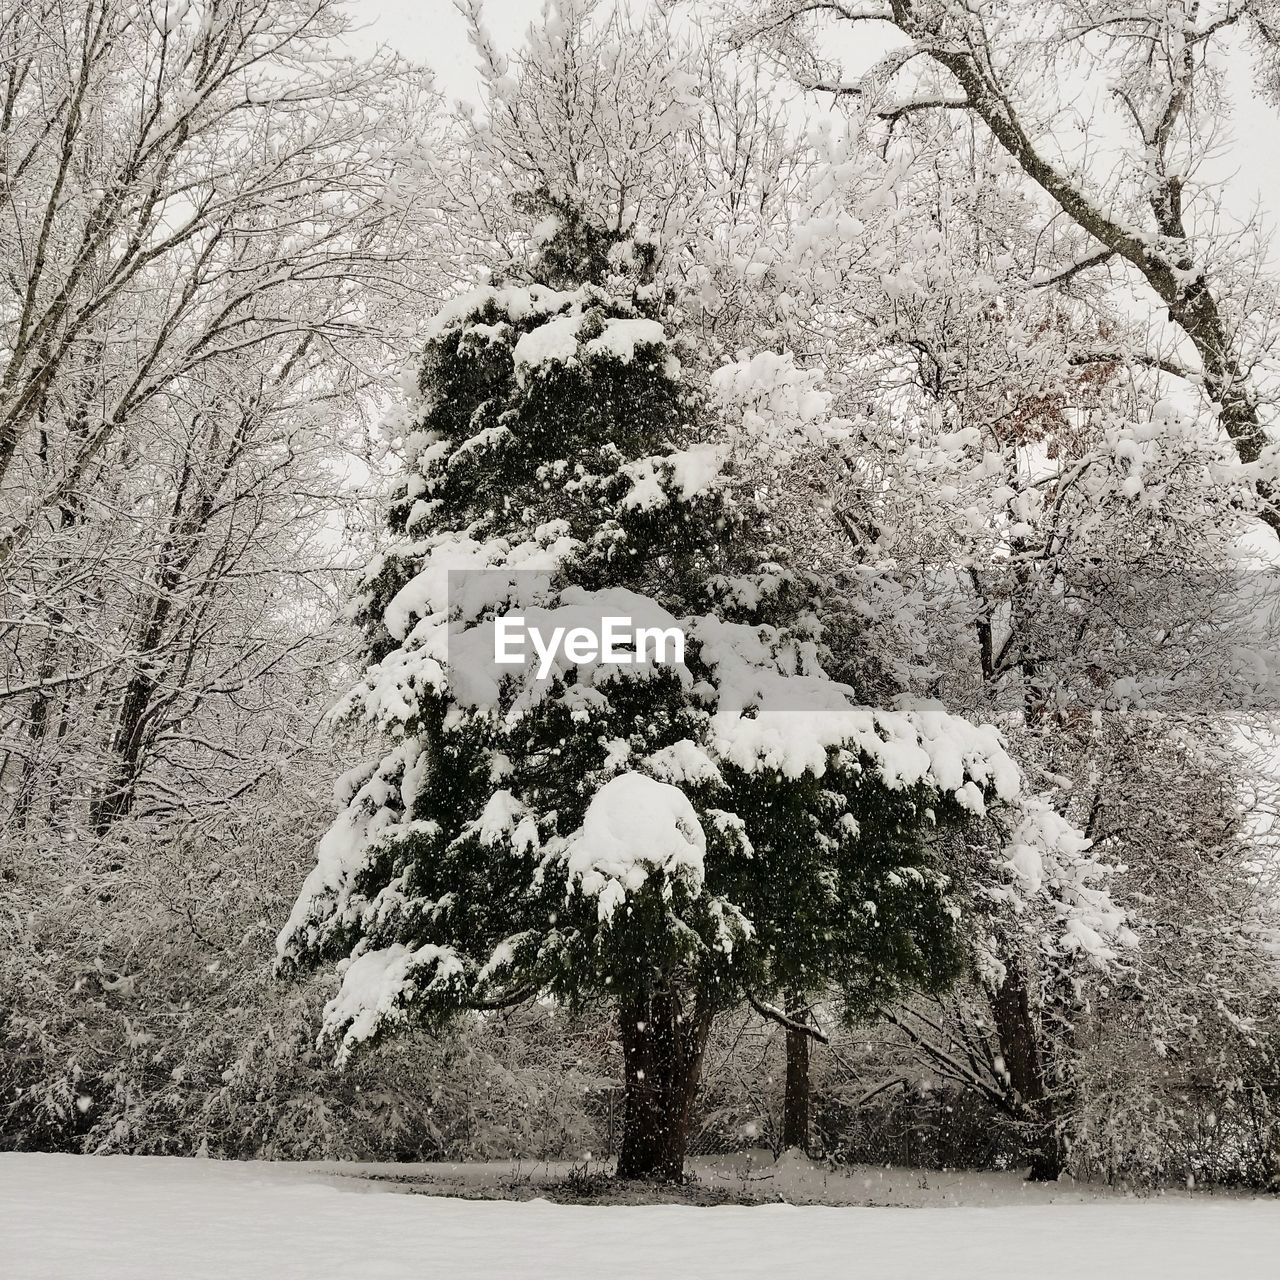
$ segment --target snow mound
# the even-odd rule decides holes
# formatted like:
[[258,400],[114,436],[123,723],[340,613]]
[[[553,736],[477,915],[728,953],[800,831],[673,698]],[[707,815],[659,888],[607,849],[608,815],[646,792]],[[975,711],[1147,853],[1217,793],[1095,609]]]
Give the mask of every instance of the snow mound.
[[400,943],[388,947],[363,953],[348,963],[338,994],[325,1005],[321,1038],[342,1036],[336,1062],[340,1067],[355,1048],[389,1023],[403,1021],[405,1006],[419,990],[457,988],[463,976],[463,964],[453,950],[428,944],[412,950]]
[[695,896],[702,891],[706,837],[692,804],[679,788],[633,771],[612,778],[592,797],[581,828],[568,838],[566,852],[570,876],[584,894],[598,898],[600,920],[608,921],[629,894],[640,890],[654,873],[665,879],[664,891],[669,893],[671,880],[682,880]]
[[434,341],[463,326],[491,305],[517,323],[531,316],[552,314],[572,304],[578,296],[577,291],[562,291],[539,285],[526,287],[513,286],[500,288],[485,286],[466,292],[446,301],[426,327],[424,335],[426,341]]
[[513,359],[518,378],[522,378],[527,370],[554,363],[566,364],[576,358],[578,347],[578,334],[582,319],[580,314],[573,312],[557,316],[521,336],[513,350]]
[[634,359],[637,346],[659,346],[667,341],[662,325],[654,320],[643,318],[613,318],[606,321],[602,333],[587,343],[586,352],[588,356],[606,356],[627,363]]

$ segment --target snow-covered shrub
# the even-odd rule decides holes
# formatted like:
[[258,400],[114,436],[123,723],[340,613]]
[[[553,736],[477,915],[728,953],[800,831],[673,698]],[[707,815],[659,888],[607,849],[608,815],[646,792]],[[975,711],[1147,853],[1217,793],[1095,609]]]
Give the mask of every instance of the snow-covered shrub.
[[605,1140],[598,1089],[609,1080],[612,1030],[600,1019],[578,1020],[538,1005],[512,1014],[476,1016],[447,1037],[408,1034],[341,1072],[315,1046],[315,1027],[333,984],[325,978],[286,988],[272,977],[274,920],[285,908],[324,818],[299,792],[276,815],[232,828],[227,842],[175,841],[163,828],[149,833],[130,823],[130,840],[94,847],[88,866],[81,850],[56,842],[8,850],[13,871],[0,882],[0,1148],[275,1158],[400,1159],[580,1156]]

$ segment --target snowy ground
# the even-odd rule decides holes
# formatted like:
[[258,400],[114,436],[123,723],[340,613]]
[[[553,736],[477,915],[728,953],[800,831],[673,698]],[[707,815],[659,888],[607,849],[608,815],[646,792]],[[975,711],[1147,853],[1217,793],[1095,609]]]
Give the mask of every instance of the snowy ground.
[[[1187,1195],[1138,1199],[1068,1188],[1022,1189],[1016,1180],[974,1175],[951,1176],[892,1170],[862,1189],[865,1198],[910,1200],[916,1208],[768,1204],[703,1208],[677,1204],[595,1206],[402,1194],[406,1185],[378,1179],[392,1173],[477,1191],[504,1178],[532,1193],[531,1180],[552,1178],[558,1170],[522,1170],[514,1181],[511,1166],[335,1166],[0,1154],[0,1275],[6,1280],[405,1280],[552,1280],[824,1277],[1071,1278],[1275,1277],[1280,1271],[1280,1205],[1274,1200]],[[794,1170],[782,1179],[802,1197],[813,1194],[823,1177]],[[828,1197],[850,1196],[870,1176],[864,1172],[825,1186]],[[764,1170],[704,1168],[706,1181],[764,1177]]]

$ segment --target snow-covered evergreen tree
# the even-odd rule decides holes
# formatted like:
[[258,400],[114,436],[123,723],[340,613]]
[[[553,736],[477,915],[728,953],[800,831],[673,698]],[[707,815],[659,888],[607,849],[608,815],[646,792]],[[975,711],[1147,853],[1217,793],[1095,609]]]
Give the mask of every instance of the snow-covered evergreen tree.
[[[324,1020],[340,1056],[410,1018],[433,1021],[543,995],[573,1004],[604,998],[616,1006],[624,1055],[626,1109],[620,1175],[680,1177],[702,1050],[716,1011],[788,981],[813,989],[836,981],[858,999],[881,1001],[905,981],[924,989],[948,982],[960,964],[964,892],[942,872],[931,841],[935,822],[1017,795],[1019,776],[994,730],[952,718],[934,703],[871,708],[821,669],[821,588],[771,545],[766,509],[735,483],[731,438],[697,391],[696,358],[666,331],[641,249],[620,241],[606,259],[585,249],[579,220],[553,217],[541,227],[541,263],[563,284],[568,263],[586,263],[581,284],[484,287],[448,304],[433,324],[406,423],[405,470],[389,512],[393,544],[368,570],[360,606],[371,661],[349,709],[384,730],[392,743],[382,760],[352,772],[340,787],[341,810],[278,943],[283,966],[338,958],[343,978]],[[684,663],[572,661],[561,654],[549,679],[490,666],[496,619],[511,613],[549,632],[622,615],[638,625],[683,629]]]

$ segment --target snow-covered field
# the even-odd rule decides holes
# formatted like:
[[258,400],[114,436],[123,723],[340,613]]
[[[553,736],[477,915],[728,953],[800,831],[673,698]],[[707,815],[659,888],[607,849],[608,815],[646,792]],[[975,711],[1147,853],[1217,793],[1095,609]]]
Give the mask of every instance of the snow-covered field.
[[[899,1170],[902,1198],[935,1202],[915,1208],[773,1204],[703,1208],[677,1204],[593,1206],[403,1194],[364,1175],[405,1168],[0,1154],[0,1274],[7,1280],[358,1280],[551,1280],[828,1277],[1065,1278],[1275,1277],[1280,1267],[1280,1206],[1274,1200],[1200,1196],[1145,1198],[1030,1190],[1022,1203],[992,1203],[1022,1196],[1015,1181],[971,1175],[946,1179]],[[867,1197],[895,1194],[893,1179],[877,1183]]]

